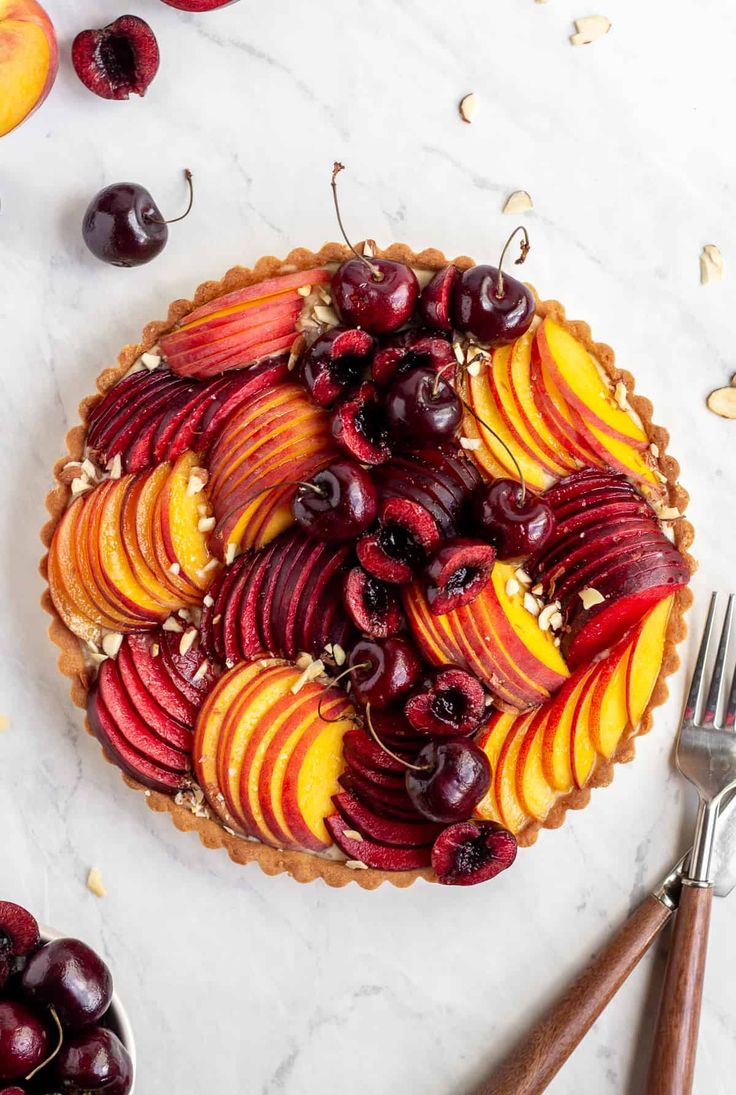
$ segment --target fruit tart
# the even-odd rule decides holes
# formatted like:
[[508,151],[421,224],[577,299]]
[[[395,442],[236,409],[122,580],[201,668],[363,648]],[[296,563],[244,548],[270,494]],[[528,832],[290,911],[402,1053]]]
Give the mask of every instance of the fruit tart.
[[663,431],[608,347],[503,268],[394,247],[329,245],[316,254],[301,249],[201,285],[192,301],[179,300],[97,379],[98,394],[85,400],[48,499],[44,602],[75,704],[86,709],[87,727],[149,805],[241,864],[256,860],[266,873],[373,888],[386,879],[402,887],[421,877],[459,886],[492,878],[545,828],[555,828],[634,755],[634,737],[650,729],[653,708],[664,701],[689,597],[691,527],[683,515],[687,500]]

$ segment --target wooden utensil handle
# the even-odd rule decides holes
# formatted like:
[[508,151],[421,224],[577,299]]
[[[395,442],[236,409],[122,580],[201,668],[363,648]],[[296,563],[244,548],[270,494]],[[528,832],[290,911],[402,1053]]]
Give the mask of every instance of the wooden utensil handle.
[[650,895],[634,912],[610,942],[591,962],[587,968],[545,1014],[536,1026],[518,1043],[505,1060],[477,1090],[477,1095],[536,1095],[543,1092],[645,953],[672,913],[658,898]]
[[666,971],[647,1089],[648,1095],[689,1095],[692,1089],[713,891],[712,887],[692,886],[684,881]]

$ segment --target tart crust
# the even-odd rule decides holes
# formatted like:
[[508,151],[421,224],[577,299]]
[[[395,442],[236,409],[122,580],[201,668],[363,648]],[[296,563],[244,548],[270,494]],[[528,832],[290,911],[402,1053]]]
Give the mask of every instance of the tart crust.
[[[141,353],[149,351],[194,308],[227,293],[279,275],[343,261],[351,254],[342,244],[328,243],[317,253],[301,248],[291,251],[284,260],[269,256],[261,258],[252,269],[239,266],[230,269],[222,280],[202,282],[191,300],[178,299],[170,305],[166,320],[150,322],[144,329],[139,343],[122,348],[116,365],[103,370],[97,380],[97,394],[83,399],[79,407],[80,423],[67,433],[66,454],[54,466],[55,487],[47,494],[46,507],[50,516],[40,533],[46,552],[72,493],[62,473],[68,461],[82,460],[89,415],[104,394],[129,370]],[[198,816],[163,793],[151,791],[121,771],[122,778],[133,789],[143,793],[150,810],[168,814],[179,831],[196,832],[205,848],[225,850],[233,862],[244,865],[255,861],[267,875],[286,873],[301,883],[320,878],[334,888],[353,882],[370,891],[385,882],[404,889],[420,878],[435,880],[431,868],[401,872],[349,868],[341,861],[303,852],[276,849],[259,842],[230,835],[217,821]],[[654,709],[664,703],[668,696],[667,679],[680,665],[676,648],[686,635],[684,615],[694,599],[689,587],[677,592],[668,626],[662,665],[652,695],[637,731],[628,733],[608,762],[598,757],[588,786],[560,798],[544,821],[531,823],[517,836],[521,847],[534,845],[542,828],[553,829],[562,825],[568,810],[582,810],[589,802],[592,788],[608,785],[613,779],[615,763],[629,763],[635,756],[635,737],[652,729]],[[537,301],[537,315],[552,317],[570,330],[594,355],[614,383],[624,382],[630,405],[639,416],[650,441],[655,443],[659,454],[654,462],[663,477],[662,498],[683,514],[690,496],[678,483],[679,463],[666,452],[669,432],[652,422],[652,402],[635,393],[633,375],[616,367],[614,352],[608,345],[592,341],[590,328],[585,322],[568,320],[559,301]],[[73,704],[85,710],[93,672],[85,659],[80,641],[60,620],[47,587],[41,598],[42,607],[51,617],[49,636],[59,649],[58,668],[69,680]],[[441,252],[433,248],[416,253],[401,243],[375,254],[434,272],[449,262]],[[674,540],[692,575],[698,566],[688,551],[694,539],[694,528],[684,516],[673,523]],[[462,271],[475,264],[467,255],[452,260]],[[47,553],[40,563],[40,573],[47,580]],[[85,728],[93,734],[86,715]]]

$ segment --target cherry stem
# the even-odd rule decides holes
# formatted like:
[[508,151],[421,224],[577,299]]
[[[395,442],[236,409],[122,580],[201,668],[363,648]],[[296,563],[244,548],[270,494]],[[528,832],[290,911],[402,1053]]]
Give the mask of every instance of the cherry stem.
[[169,220],[165,220],[148,216],[146,220],[150,223],[162,225],[168,225],[180,222],[188,216],[193,206],[194,198],[193,176],[191,171],[187,168],[184,173],[189,189],[189,202],[186,211],[179,217]]
[[344,717],[343,715],[336,719],[328,719],[322,713],[322,703],[329,691],[335,687],[339,681],[349,674],[359,669],[367,669],[371,668],[373,663],[369,662],[363,662],[347,668],[330,681],[330,683],[324,686],[324,691],[318,702],[318,706],[317,711],[319,718],[328,723],[340,722]]
[[438,393],[440,380],[442,379],[442,375],[449,369],[458,367],[456,361],[451,361],[443,366],[436,372],[434,384],[432,392],[432,399],[436,398]]
[[58,1055],[62,1047],[64,1039],[63,1029],[57,1013],[54,1007],[50,1006],[49,1010],[57,1029],[58,1042],[55,1048],[48,1057],[25,1077],[25,1081],[30,1081]]
[[461,402],[466,409],[478,423],[492,435],[502,446],[510,458],[514,466],[520,482],[520,489],[519,505],[523,505],[526,495],[526,485],[524,475],[518,460],[508,445],[502,437],[481,418],[477,414],[469,403],[461,396],[459,396]]
[[515,237],[519,232],[523,233],[524,238],[520,245],[520,256],[515,262],[516,265],[523,264],[527,257],[531,246],[526,228],[522,224],[516,227],[507,240],[502,251],[498,266],[498,276],[496,294],[497,299],[503,299],[504,293],[504,286],[502,270],[503,263],[507,252],[511,244]]
[[348,237],[342,221],[337,192],[337,177],[346,167],[342,164],[336,161],[333,166],[331,185],[335,210],[338,223],[341,233],[348,247],[358,260],[365,264],[374,280],[379,282],[383,280],[383,274],[379,268],[358,252]]
[[404,758],[392,751],[381,739],[376,731],[371,718],[370,701],[365,705],[365,712],[366,722],[371,736],[378,746],[391,757],[409,769],[416,771],[427,771],[431,769],[432,765],[419,765],[409,762]]

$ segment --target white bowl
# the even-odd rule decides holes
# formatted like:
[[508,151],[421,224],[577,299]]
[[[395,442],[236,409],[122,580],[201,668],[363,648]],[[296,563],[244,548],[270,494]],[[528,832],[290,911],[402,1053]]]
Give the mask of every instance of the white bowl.
[[[108,1011],[105,1017],[105,1024],[117,1035],[129,1054],[132,1063],[133,1081],[130,1091],[130,1095],[134,1093],[136,1072],[136,1052],[134,1036],[128,1015],[116,992],[113,992],[112,1000]],[[69,938],[69,935],[44,926],[40,926],[41,942],[46,943],[59,938]]]

